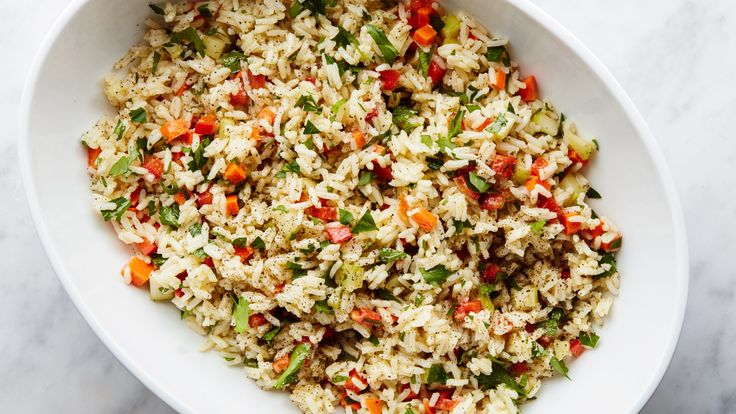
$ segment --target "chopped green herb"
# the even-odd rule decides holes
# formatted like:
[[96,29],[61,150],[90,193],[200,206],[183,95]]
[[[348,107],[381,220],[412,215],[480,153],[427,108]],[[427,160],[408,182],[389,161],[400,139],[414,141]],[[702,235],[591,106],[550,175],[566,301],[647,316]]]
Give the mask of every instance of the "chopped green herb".
[[570,377],[568,375],[568,371],[569,371],[564,362],[553,357],[550,360],[550,364],[553,369],[559,374],[564,377],[570,380]]
[[507,112],[514,114],[516,114],[515,110],[511,102],[509,102],[507,108]]
[[295,380],[297,371],[303,366],[304,362],[311,352],[311,345],[306,343],[300,343],[292,352],[290,359],[290,363],[281,375],[273,385],[274,389],[280,389],[289,383]]
[[371,211],[366,211],[366,213],[361,217],[356,225],[352,229],[352,233],[355,234],[371,231],[378,230],[374,220],[370,212]]
[[129,111],[129,117],[130,115],[132,121],[136,123],[141,123],[146,122],[147,118],[147,114],[144,108],[140,107]]
[[254,249],[259,250],[264,250],[266,247],[265,242],[260,238],[262,237],[256,237],[252,243],[251,245]]
[[222,56],[221,63],[226,67],[233,73],[239,72],[242,68],[241,61],[246,59],[246,56],[242,52],[238,51],[230,51]]
[[538,234],[542,231],[547,222],[546,220],[540,220],[534,222],[530,224],[531,230],[533,233]]
[[408,131],[413,129],[420,125],[417,125],[408,123],[409,119],[416,115],[417,111],[405,106],[399,106],[393,110],[392,115],[392,122],[400,128],[400,129]]
[[180,32],[174,33],[171,37],[172,42],[181,44],[183,41],[187,41],[192,44],[195,48],[198,54],[203,57],[205,56],[205,45],[199,36],[196,30],[192,27],[189,27]]
[[471,113],[477,110],[479,110],[481,109],[479,105],[475,104],[469,104],[465,106],[468,110],[470,114]]
[[292,173],[299,174],[301,173],[300,168],[296,160],[292,160],[291,162],[284,164],[284,165],[281,169],[274,177],[277,178],[285,178],[287,173]]
[[393,64],[396,59],[398,55],[398,51],[392,44],[381,29],[368,23],[365,27],[372,38],[378,47],[385,61],[390,64]]
[[499,114],[494,121],[494,122],[485,130],[491,133],[496,134],[501,131],[501,129],[505,127],[506,126],[508,121],[504,115],[505,114]]
[[318,312],[323,313],[334,313],[333,309],[329,306],[326,300],[322,300],[320,301],[316,301],[315,304],[315,308]]
[[500,385],[504,385],[510,389],[515,391],[522,396],[526,395],[526,391],[518,384],[508,372],[504,366],[499,363],[494,361],[492,364],[492,372],[487,375],[483,374],[476,376],[480,388],[484,390],[495,389]]
[[341,108],[347,101],[345,98],[341,98],[341,99],[331,106],[331,112],[333,115],[334,116],[338,113]]
[[207,162],[208,158],[204,156],[204,151],[207,146],[209,146],[211,140],[209,137],[203,139],[194,150],[190,150],[190,154],[192,158],[187,164],[190,171],[197,171],[202,169]]
[[266,332],[261,338],[262,339],[270,343],[274,338],[280,331],[282,326],[278,326]]
[[294,0],[289,8],[288,13],[289,15],[292,19],[299,15],[304,9],[304,7],[299,1],[295,0],[295,2]]
[[381,261],[385,263],[389,263],[409,257],[405,252],[389,248],[380,248],[380,257]]
[[463,120],[465,114],[465,110],[460,110],[455,116],[451,122],[449,127],[448,136],[448,140],[458,135],[462,132],[462,128]]
[[165,14],[164,13],[164,10],[159,6],[155,4],[149,4],[149,8],[155,13],[161,15]]
[[417,307],[422,305],[424,300],[424,296],[420,293],[419,293],[415,296],[414,301],[414,305],[417,306]]
[[360,173],[358,184],[359,187],[364,186],[372,182],[373,180],[376,176],[376,174],[371,171],[364,171]]
[[490,62],[501,62],[506,66],[510,66],[510,60],[508,52],[504,46],[496,46],[494,47],[488,47],[486,53],[487,60]]
[[319,129],[310,121],[308,120],[305,127],[303,131],[303,134],[307,135],[320,133]]
[[281,205],[278,205],[272,209],[273,211],[288,212],[288,210],[285,206]]
[[319,106],[315,101],[313,96],[309,95],[303,95],[296,101],[295,107],[301,108],[308,112],[320,112],[321,110]]
[[[315,15],[319,14],[326,15],[326,7],[334,7],[336,3],[335,0],[295,0],[294,3],[299,3],[303,9],[309,10]],[[294,17],[299,14],[301,10],[295,15],[291,17]],[[291,16],[291,9],[290,14]]]
[[599,340],[599,336],[597,335],[593,332],[581,332],[578,337],[578,338],[584,346],[588,347],[589,348],[595,348]]
[[112,165],[109,171],[109,176],[112,177],[123,175],[129,173],[129,169],[130,157],[122,157]]
[[338,48],[343,47],[341,48],[346,48],[350,43],[354,46],[356,50],[359,48],[359,42],[352,33],[342,27],[338,25],[338,33],[331,40],[335,41]]
[[161,254],[153,253],[148,256],[150,257],[152,262],[157,268],[162,266],[166,261],[168,259],[164,258]]
[[610,253],[605,253],[599,262],[600,265],[606,264],[611,265],[609,269],[598,275],[592,276],[595,278],[600,278],[609,277],[615,274],[617,271],[616,263],[614,255]]
[[377,346],[380,344],[378,338],[373,335],[371,335],[368,339],[368,340],[372,345]]
[[399,299],[394,296],[388,289],[381,288],[375,291],[376,297],[383,300],[387,300],[391,301],[400,302]]
[[337,375],[330,381],[334,384],[337,384],[342,383],[348,380],[349,378],[349,377],[341,375]]
[[101,213],[105,221],[109,221],[113,217],[119,221],[124,213],[127,211],[131,204],[131,201],[123,197],[119,197],[109,201],[115,204],[115,208],[108,210],[102,210]]
[[440,383],[441,384],[446,384],[448,377],[448,373],[446,372],[441,364],[432,364],[427,373],[425,382],[428,384]]
[[466,228],[472,228],[472,226],[471,222],[467,219],[465,221],[461,221],[453,219],[453,225],[455,229],[455,234],[460,234]]
[[161,206],[159,213],[159,218],[162,224],[177,228],[179,225],[178,221],[180,212],[178,204],[175,203],[170,206]]
[[599,199],[603,197],[592,187],[589,187],[589,188],[586,193],[586,196],[592,199]]
[[236,238],[232,241],[232,245],[238,248],[246,248],[244,247],[248,246],[248,241],[246,237],[239,237],[241,238]]
[[339,209],[339,222],[344,225],[351,225],[354,220],[354,216],[349,211],[341,209]]
[[[425,159],[427,163],[427,165],[431,170],[436,171],[440,169],[444,164],[444,160],[440,158],[431,158],[429,157]],[[453,147],[454,147],[454,144],[450,143]]]
[[432,52],[431,51],[419,50],[418,61],[418,65],[420,73],[425,77],[429,76],[428,75],[428,69],[430,64]]
[[208,4],[206,3],[202,5],[197,7],[197,9],[202,17],[208,18],[213,16],[212,12],[208,9]]
[[426,270],[424,269],[419,269],[422,275],[426,282],[433,284],[442,285],[440,284],[444,283],[450,274],[448,270],[444,265],[440,264]]
[[201,234],[202,227],[202,223],[194,223],[188,230],[189,234],[194,237],[195,236],[197,236]]
[[433,145],[433,141],[430,135],[421,135],[420,138],[421,142],[426,146],[431,149]]
[[250,312],[249,304],[246,298],[241,296],[236,299],[236,303],[233,312],[233,317],[235,321],[235,331],[238,333],[242,333],[246,331],[248,327]]
[[484,193],[491,188],[491,184],[490,184],[481,178],[474,172],[469,172],[469,182],[472,187],[479,193]]

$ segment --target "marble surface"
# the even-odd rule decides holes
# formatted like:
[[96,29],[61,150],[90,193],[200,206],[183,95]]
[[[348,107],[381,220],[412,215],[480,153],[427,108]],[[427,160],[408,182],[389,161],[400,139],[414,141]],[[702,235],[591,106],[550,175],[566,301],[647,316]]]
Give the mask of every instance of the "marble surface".
[[[736,100],[736,10],[730,0],[620,0],[612,2],[581,0],[532,0],[571,30],[607,65],[633,99],[656,136],[675,179],[686,217],[691,263],[691,285],[688,309],[679,346],[666,376],[642,413],[736,413],[736,331],[732,315],[736,314],[736,270],[729,254],[736,242],[736,227],[732,218],[736,205],[736,197],[731,189],[736,181],[736,147],[732,139]],[[58,281],[44,253],[29,216],[17,160],[18,103],[28,67],[46,31],[70,0],[45,0],[23,1],[0,0],[0,49],[5,56],[0,67],[0,117],[3,127],[0,137],[0,252],[0,286],[7,299],[0,302],[0,406],[3,412],[166,413],[172,410],[142,385],[106,349],[82,319]],[[631,366],[631,375],[636,375],[636,366]]]

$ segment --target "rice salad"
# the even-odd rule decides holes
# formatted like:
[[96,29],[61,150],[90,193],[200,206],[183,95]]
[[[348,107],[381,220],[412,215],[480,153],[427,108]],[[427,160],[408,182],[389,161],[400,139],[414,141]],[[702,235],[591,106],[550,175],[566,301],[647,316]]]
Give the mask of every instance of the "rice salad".
[[388,1],[344,0],[214,0],[150,5],[153,13],[145,21],[145,42],[132,46],[104,80],[104,94],[117,113],[102,118],[84,135],[94,208],[113,226],[120,241],[133,247],[134,255],[121,272],[125,282],[148,290],[152,300],[173,302],[188,325],[205,337],[203,350],[213,349],[265,389],[285,389],[303,413],[332,413],[342,406],[348,413],[512,413],[538,393],[543,377],[568,376],[567,364],[598,343],[597,334],[620,286],[614,254],[621,247],[621,236],[611,220],[596,214],[586,201],[600,197],[582,174],[599,145],[578,133],[574,124],[538,93],[535,77],[511,59],[509,45],[462,11],[450,14],[432,0]]

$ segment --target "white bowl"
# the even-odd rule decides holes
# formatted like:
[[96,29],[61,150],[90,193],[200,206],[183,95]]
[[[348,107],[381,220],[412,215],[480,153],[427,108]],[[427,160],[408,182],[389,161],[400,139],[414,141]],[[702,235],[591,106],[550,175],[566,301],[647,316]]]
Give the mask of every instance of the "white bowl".
[[[117,240],[110,227],[97,216],[91,207],[85,153],[78,139],[108,107],[103,96],[101,79],[130,45],[142,39],[144,17],[150,13],[147,0],[124,1],[78,0],[67,8],[46,39],[30,74],[22,105],[20,153],[26,188],[36,226],[57,274],[83,316],[111,351],[146,385],[176,410],[184,412],[227,412],[237,409],[249,412],[297,412],[283,393],[263,392],[239,370],[226,367],[216,353],[198,353],[200,337],[179,321],[179,313],[172,305],[150,302],[147,292],[124,285],[118,273],[132,251]],[[662,157],[637,110],[607,70],[570,33],[526,0],[467,0],[454,3],[473,14],[491,30],[510,38],[515,59],[521,62],[524,72],[536,74],[542,95],[549,98],[587,135],[597,135],[601,149],[587,175],[604,198],[591,202],[597,209],[613,219],[624,233],[624,246],[619,256],[622,286],[597,348],[570,365],[572,382],[559,378],[546,381],[537,400],[525,405],[525,413],[635,413],[644,405],[662,377],[675,348],[684,314],[688,281],[688,267],[685,231],[678,201]]]

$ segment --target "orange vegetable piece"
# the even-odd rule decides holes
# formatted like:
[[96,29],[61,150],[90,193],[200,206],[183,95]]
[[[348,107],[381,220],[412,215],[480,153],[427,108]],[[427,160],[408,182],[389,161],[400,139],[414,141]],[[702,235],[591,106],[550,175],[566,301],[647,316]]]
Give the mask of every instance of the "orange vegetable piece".
[[182,94],[192,86],[185,81],[180,88],[176,91],[175,95],[178,96],[184,95]]
[[290,356],[288,353],[273,362],[272,365],[273,370],[277,373],[281,373],[283,371],[288,367],[290,360]]
[[252,246],[240,247],[234,246],[234,254],[240,257],[242,263],[246,262],[251,256],[252,256],[254,252],[254,248],[250,247]]
[[237,195],[233,194],[226,197],[226,210],[228,214],[234,216],[238,214],[239,210],[238,202],[238,198]]
[[492,123],[495,118],[487,118],[477,127],[473,129],[478,132],[483,131],[486,127]]
[[519,95],[524,102],[530,102],[536,100],[538,96],[537,85],[535,77],[533,75],[523,79],[524,84],[525,82],[526,88],[524,89],[519,89]]
[[506,77],[507,77],[506,73],[500,70],[496,70],[495,73],[495,80],[492,82],[490,86],[494,88],[494,89],[501,90],[505,89],[506,83]]
[[364,403],[370,414],[381,414],[382,410],[382,400],[381,400],[377,398],[369,397],[364,400]]
[[416,31],[413,36],[414,41],[421,47],[425,47],[429,46],[434,43],[437,33],[431,25],[426,25]]
[[353,138],[356,144],[356,148],[361,148],[365,145],[366,141],[365,140],[365,136],[361,131],[356,129],[357,130],[353,130],[352,135]]
[[96,161],[98,157],[101,152],[101,148],[89,148],[88,146],[87,151],[87,156],[88,166],[91,168],[96,168]]
[[412,218],[424,231],[429,232],[433,230],[436,225],[437,221],[437,217],[424,207],[420,205],[419,212],[415,213]]
[[130,271],[131,278],[131,282],[134,286],[139,287],[146,283],[150,279],[150,274],[154,269],[153,264],[147,263],[141,259],[136,256],[131,258],[128,266]]
[[409,209],[409,207],[404,196],[399,197],[399,207],[398,212],[399,216],[404,222],[408,222],[408,217],[407,212]]
[[265,120],[270,126],[274,123],[276,115],[274,111],[269,107],[264,107],[257,115],[258,119]]
[[154,243],[146,239],[144,239],[144,241],[136,244],[141,253],[145,255],[148,255],[155,251],[156,251],[157,247]]
[[166,140],[167,144],[173,141],[177,138],[189,132],[189,122],[183,119],[177,119],[167,122],[159,129]]
[[579,221],[571,221],[570,219],[580,215],[577,213],[564,213],[561,221],[564,225],[565,229],[565,234],[570,235],[574,234],[581,230],[583,222]]
[[241,182],[246,179],[247,175],[246,170],[240,165],[236,163],[229,163],[227,166],[223,175],[224,178],[234,184],[237,184]]
[[386,148],[380,145],[376,144],[374,144],[373,152],[381,155],[385,155],[386,153]]
[[260,132],[260,128],[257,126],[253,126],[253,127],[251,131],[250,138],[251,139],[258,142],[261,138]]
[[181,191],[180,191],[175,194],[174,199],[177,204],[180,205],[184,204],[186,201],[187,200],[184,195]]

